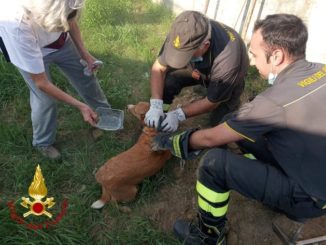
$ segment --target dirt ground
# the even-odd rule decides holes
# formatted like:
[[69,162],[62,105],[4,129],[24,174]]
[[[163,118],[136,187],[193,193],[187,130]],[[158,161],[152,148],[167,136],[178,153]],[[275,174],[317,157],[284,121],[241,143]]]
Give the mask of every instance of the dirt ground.
[[[231,195],[228,214],[228,224],[227,245],[251,245],[255,244],[259,245],[266,244],[279,245],[283,244],[273,230],[272,225],[273,222],[279,225],[286,233],[291,234],[298,228],[299,224],[288,219],[285,216],[275,212],[264,206],[257,201],[246,198],[235,192],[231,192]],[[154,225],[165,231],[171,231],[174,223],[176,219],[181,218],[192,220],[196,218],[196,195],[195,190],[196,172],[198,161],[187,161],[183,169],[177,163],[172,171],[175,177],[175,182],[167,186],[162,187],[159,192],[159,197],[156,202],[148,204],[148,206],[143,209],[143,213],[152,220]],[[326,215],[325,217],[310,220],[305,224],[301,233],[300,232],[299,240],[311,238],[318,236],[326,236]],[[181,104],[185,101],[189,101],[193,99],[192,90],[187,89],[179,98],[175,100],[174,105]],[[184,127],[192,127],[201,125],[202,120],[189,119]],[[326,245],[326,241],[318,244]]]
[[[246,198],[235,192],[231,192],[231,195],[228,214],[227,216],[229,221],[227,239],[228,245],[248,245],[255,244],[259,245],[264,244],[280,245],[283,244],[273,231],[272,226],[272,222],[276,222],[286,232],[291,234],[295,228],[298,228],[298,224],[275,212],[262,205],[256,201]],[[171,230],[176,219],[183,218],[190,220],[195,219],[196,215],[196,197],[194,188],[196,179],[195,174],[197,162],[186,162],[187,165],[183,171],[179,166],[175,167],[174,172],[177,180],[170,186],[163,187],[160,191],[157,202],[148,204],[144,209],[144,214],[150,218],[156,226],[165,231],[171,231]],[[311,220],[305,224],[299,240],[311,238],[318,236],[326,235],[326,216],[320,218]],[[325,245],[326,242],[318,243]]]

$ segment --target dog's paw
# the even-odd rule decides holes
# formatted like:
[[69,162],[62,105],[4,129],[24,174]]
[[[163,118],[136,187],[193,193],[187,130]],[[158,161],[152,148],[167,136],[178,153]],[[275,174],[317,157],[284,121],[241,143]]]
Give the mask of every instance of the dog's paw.
[[98,200],[94,202],[91,206],[91,208],[95,209],[99,209],[104,208],[102,207],[106,204],[101,200]]
[[128,110],[132,109],[136,106],[133,104],[128,104],[127,107]]

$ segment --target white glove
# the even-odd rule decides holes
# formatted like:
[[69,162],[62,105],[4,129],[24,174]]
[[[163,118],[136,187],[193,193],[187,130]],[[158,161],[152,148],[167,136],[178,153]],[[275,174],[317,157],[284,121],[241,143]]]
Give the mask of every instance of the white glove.
[[146,113],[145,118],[145,124],[150,127],[154,127],[157,129],[160,123],[159,123],[161,118],[164,118],[163,105],[163,100],[159,99],[150,99],[150,108],[148,112]]
[[178,128],[179,122],[186,120],[186,117],[182,109],[180,108],[177,109],[170,112],[166,113],[166,117],[161,124],[160,129],[164,132],[175,132]]

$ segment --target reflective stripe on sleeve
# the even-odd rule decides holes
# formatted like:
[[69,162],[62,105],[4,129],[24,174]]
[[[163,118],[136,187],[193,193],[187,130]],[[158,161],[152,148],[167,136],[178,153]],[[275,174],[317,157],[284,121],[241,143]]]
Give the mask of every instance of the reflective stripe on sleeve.
[[173,148],[176,156],[180,158],[181,158],[180,143],[179,145],[180,136],[182,135],[177,135],[173,137]]
[[249,137],[242,134],[238,132],[228,125],[227,122],[222,123],[228,128],[230,129],[242,137],[254,143],[255,143],[255,140],[250,138]]
[[175,153],[175,157],[176,156],[180,158],[183,158],[183,153],[182,155],[183,151],[182,153],[183,150],[180,145],[180,137],[187,132],[185,131],[177,135],[173,136],[173,148]]

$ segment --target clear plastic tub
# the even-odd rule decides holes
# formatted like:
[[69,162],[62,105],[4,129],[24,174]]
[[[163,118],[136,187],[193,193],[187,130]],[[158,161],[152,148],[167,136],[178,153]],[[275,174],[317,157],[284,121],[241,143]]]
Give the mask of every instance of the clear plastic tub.
[[96,125],[96,127],[102,129],[102,130],[113,131],[121,129],[123,129],[124,113],[124,111],[117,109],[107,108],[103,107],[99,107],[95,110],[98,115],[99,119]]

